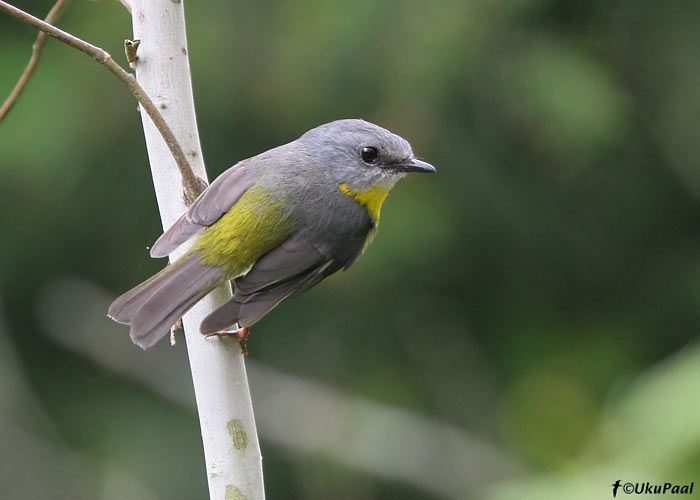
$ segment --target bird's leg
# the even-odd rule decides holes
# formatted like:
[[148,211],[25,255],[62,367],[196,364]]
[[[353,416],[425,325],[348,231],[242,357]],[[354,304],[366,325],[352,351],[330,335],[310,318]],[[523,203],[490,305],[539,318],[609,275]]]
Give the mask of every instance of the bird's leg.
[[182,319],[179,319],[175,324],[171,326],[170,331],[170,342],[171,346],[175,346],[176,344],[176,331],[183,328],[182,323]]
[[247,358],[248,353],[247,348],[247,340],[249,333],[249,327],[244,327],[237,331],[236,335],[239,339],[240,345],[242,350],[243,358]]
[[205,338],[209,338],[215,336],[221,338],[232,336],[238,338],[241,346],[242,352],[244,357],[247,357],[248,354],[247,349],[247,340],[249,333],[249,327],[243,327],[234,330],[230,330],[217,332],[206,335]]

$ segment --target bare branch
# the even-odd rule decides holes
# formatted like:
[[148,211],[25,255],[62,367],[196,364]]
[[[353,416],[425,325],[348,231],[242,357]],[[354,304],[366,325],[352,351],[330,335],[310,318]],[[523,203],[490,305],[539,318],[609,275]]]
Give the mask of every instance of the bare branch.
[[[0,108],[0,122],[8,114],[18,99],[32,75],[37,65],[46,40],[46,33],[40,31],[32,47],[32,55],[26,67],[14,88],[8,97]],[[45,23],[53,24],[58,20],[70,0],[57,0],[45,18]]]
[[134,77],[113,60],[109,53],[99,47],[95,46],[29,14],[5,2],[0,0],[0,10],[4,11],[17,19],[30,25],[68,45],[89,55],[96,61],[104,66],[126,85],[139,102],[159,131],[175,160],[181,175],[184,188],[189,201],[193,201],[203,190],[203,184],[201,179],[195,175],[182,149],[178,143],[172,131],[165,121],[155,105]]

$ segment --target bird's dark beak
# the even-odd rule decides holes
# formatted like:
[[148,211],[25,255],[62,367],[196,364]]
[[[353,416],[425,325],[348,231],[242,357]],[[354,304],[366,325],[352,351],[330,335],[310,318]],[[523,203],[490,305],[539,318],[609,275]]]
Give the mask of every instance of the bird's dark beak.
[[412,159],[408,162],[404,163],[395,165],[394,167],[397,171],[404,172],[433,173],[437,170],[430,164],[421,160],[416,159]]

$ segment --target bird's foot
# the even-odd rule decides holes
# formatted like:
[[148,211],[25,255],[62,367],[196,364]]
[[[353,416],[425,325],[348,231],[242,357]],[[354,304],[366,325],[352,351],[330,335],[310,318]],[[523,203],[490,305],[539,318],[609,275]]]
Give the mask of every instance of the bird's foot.
[[176,331],[182,329],[183,327],[182,323],[182,319],[179,319],[175,324],[171,326],[170,331],[170,345],[175,347],[176,343]]
[[223,338],[233,336],[239,339],[240,344],[242,351],[243,356],[247,357],[248,354],[247,349],[247,340],[249,333],[249,327],[243,327],[238,329],[217,332],[206,335],[205,338],[209,338],[215,336],[219,338]]

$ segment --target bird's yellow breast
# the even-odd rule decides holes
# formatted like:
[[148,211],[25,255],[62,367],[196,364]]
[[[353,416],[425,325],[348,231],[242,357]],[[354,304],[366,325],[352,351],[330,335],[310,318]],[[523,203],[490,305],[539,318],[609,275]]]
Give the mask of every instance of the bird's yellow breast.
[[363,206],[364,206],[376,225],[379,222],[381,209],[383,203],[389,192],[389,188],[381,186],[377,186],[373,187],[368,190],[360,192],[353,191],[346,182],[339,185],[340,190],[348,196],[354,199]]

